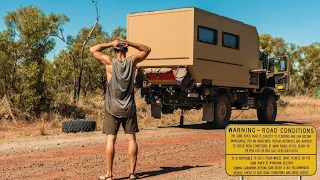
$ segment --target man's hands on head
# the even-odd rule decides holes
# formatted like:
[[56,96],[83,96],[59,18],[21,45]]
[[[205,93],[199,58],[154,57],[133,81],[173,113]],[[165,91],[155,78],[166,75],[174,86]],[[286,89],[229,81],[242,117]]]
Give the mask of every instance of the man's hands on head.
[[108,48],[113,47],[115,49],[121,49],[117,46],[121,45],[125,47],[128,47],[129,45],[128,41],[121,39],[117,39],[112,42],[108,43],[99,44],[91,47],[90,50],[91,54],[95,57],[94,58],[105,65],[109,65],[111,64],[111,60],[110,56],[107,55],[102,53],[102,51]]
[[114,42],[113,40],[113,48],[118,49],[120,48],[118,46],[128,47],[129,45],[128,41],[123,39],[118,38],[118,40],[117,38]]
[[119,40],[117,39],[112,42],[112,47],[116,49],[120,49],[117,47],[119,44]]
[[105,65],[109,65],[111,64],[111,60],[110,56],[107,55],[102,53],[102,51],[108,48],[113,47],[115,46],[117,42],[113,41],[114,42],[100,44],[93,46],[90,48],[90,51],[94,58],[100,62]]
[[137,43],[132,42],[128,42],[127,40],[128,45],[140,51],[139,53],[132,56],[131,56],[133,60],[136,64],[146,59],[150,52],[151,52],[151,48],[145,45]]
[[132,56],[131,57],[136,64],[146,59],[150,52],[151,52],[151,48],[145,45],[137,43],[130,42],[126,40],[118,38],[112,42],[108,43],[100,44],[93,46],[90,49],[90,51],[95,58],[96,59],[102,63],[106,65],[112,64],[111,63],[111,58],[107,55],[103,54],[102,51],[107,48],[112,47],[116,49],[120,49],[118,46],[120,45],[124,47],[128,47],[130,46],[140,51],[139,53]]

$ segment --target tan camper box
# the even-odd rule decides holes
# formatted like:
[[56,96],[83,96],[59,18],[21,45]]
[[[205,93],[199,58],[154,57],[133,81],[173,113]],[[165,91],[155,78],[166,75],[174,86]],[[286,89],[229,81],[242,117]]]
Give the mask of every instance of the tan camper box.
[[179,9],[128,14],[127,37],[129,41],[140,42],[152,47],[152,51],[147,60],[139,64],[139,66],[161,67],[164,66],[188,66],[192,76],[196,81],[200,83],[202,79],[211,79],[214,85],[223,86],[257,88],[257,86],[249,85],[249,70],[259,69],[259,39],[256,28],[234,20],[214,14],[195,8],[185,8]]
[[[142,96],[146,97],[146,102],[152,106],[152,117],[161,118],[161,113],[171,113],[176,109],[188,110],[194,108],[203,109],[203,120],[224,128],[229,122],[232,107],[239,109],[258,108],[258,118],[263,122],[274,122],[276,115],[276,102],[278,98],[274,90],[277,83],[287,87],[288,69],[276,76],[268,69],[278,58],[271,59],[259,51],[259,36],[256,27],[193,7],[127,14],[127,40],[149,45],[153,49],[147,59],[138,64],[137,81],[140,85]],[[129,48],[129,55],[137,52],[133,48]],[[271,112],[267,115],[266,106]],[[286,61],[283,57],[280,61]]]

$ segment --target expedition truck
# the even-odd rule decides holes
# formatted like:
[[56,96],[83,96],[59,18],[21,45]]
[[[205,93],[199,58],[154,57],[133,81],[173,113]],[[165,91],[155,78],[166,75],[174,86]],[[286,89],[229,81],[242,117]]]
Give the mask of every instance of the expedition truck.
[[[232,109],[237,110],[257,109],[257,117],[261,123],[271,123],[275,121],[277,113],[277,100],[279,100],[279,91],[287,91],[289,87],[289,80],[288,57],[270,57],[259,50],[259,36],[255,27],[232,19],[208,12],[194,7],[134,13],[127,15],[127,40],[148,45],[152,50],[147,59],[137,65],[135,80],[136,87],[141,88],[141,96],[145,98],[146,103],[151,105],[151,116],[157,119],[161,118],[161,114],[172,113],[176,110],[181,109],[180,125],[183,125],[183,110],[202,109],[203,113],[202,120],[217,128],[225,128],[229,123]],[[129,48],[128,54],[136,53],[133,48]]]

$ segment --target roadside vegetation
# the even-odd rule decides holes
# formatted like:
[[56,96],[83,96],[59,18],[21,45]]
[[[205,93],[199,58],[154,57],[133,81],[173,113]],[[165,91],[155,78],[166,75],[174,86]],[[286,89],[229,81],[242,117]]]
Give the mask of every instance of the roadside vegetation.
[[[27,121],[16,116],[14,121],[10,116],[3,117],[0,123],[0,139],[5,138],[52,135],[56,135],[61,133],[61,123],[66,120],[74,119],[57,113],[44,113],[39,117]],[[320,117],[320,101],[318,98],[306,96],[282,96],[278,103],[278,114],[277,119],[282,120],[287,118],[300,120],[298,119],[300,118],[304,119],[310,117]],[[150,115],[151,110],[149,105],[145,104],[144,99],[141,98],[137,91],[136,99],[139,128],[143,129],[164,126],[179,126],[180,111],[178,109],[174,114],[162,115],[162,119],[153,119]],[[104,104],[103,97],[99,96],[95,96],[97,97],[84,100],[80,100],[76,111],[80,114],[85,114],[85,119],[94,120],[97,122],[97,131],[100,131],[102,127],[102,121],[104,117],[104,109],[103,111]],[[232,113],[231,120],[235,121],[248,120],[256,121],[257,117],[256,110],[252,109],[250,110],[233,110]],[[202,123],[202,111],[192,110],[185,112],[185,124],[197,124]],[[75,110],[71,107],[65,111],[74,112]]]
[[[56,134],[60,132],[61,121],[77,118],[84,118],[97,121],[98,131],[101,127],[101,122],[104,116],[103,103],[103,95],[105,91],[106,77],[104,67],[93,59],[89,52],[89,47],[93,44],[112,41],[119,37],[126,38],[126,32],[124,27],[119,27],[110,33],[104,31],[102,26],[98,25],[85,48],[83,65],[81,65],[81,55],[82,45],[91,27],[84,27],[75,35],[64,34],[64,25],[72,20],[65,15],[52,13],[46,15],[39,7],[33,6],[19,7],[2,18],[7,28],[0,32],[0,138],[6,137],[10,132],[19,132],[18,135],[26,136]],[[320,105],[320,99],[316,97],[320,84],[320,42],[315,42],[309,45],[301,46],[288,42],[279,37],[273,37],[268,34],[260,34],[260,41],[261,49],[268,54],[279,56],[287,55],[290,60],[291,90],[280,97],[278,113],[278,118],[292,116],[307,116],[319,113]],[[171,115],[163,115],[162,120],[155,120],[150,117],[150,108],[139,96],[139,91],[137,91],[137,99],[139,122],[140,128],[168,125],[177,125],[179,120],[179,110]],[[237,115],[242,111],[233,111],[231,119],[256,119],[256,113],[253,109]],[[45,58],[47,54],[53,50],[57,41],[64,41],[66,48],[58,53],[52,61]],[[186,111],[186,123],[196,123],[201,122],[201,111]],[[112,56],[112,51],[106,51],[106,53]]]

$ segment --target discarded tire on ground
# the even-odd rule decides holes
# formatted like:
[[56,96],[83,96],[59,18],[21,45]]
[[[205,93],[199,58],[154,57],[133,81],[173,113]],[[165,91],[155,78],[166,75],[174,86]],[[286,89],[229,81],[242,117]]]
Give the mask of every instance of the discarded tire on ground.
[[97,122],[93,121],[79,119],[78,120],[64,121],[62,124],[62,132],[86,132],[95,131],[96,127],[96,123]]

